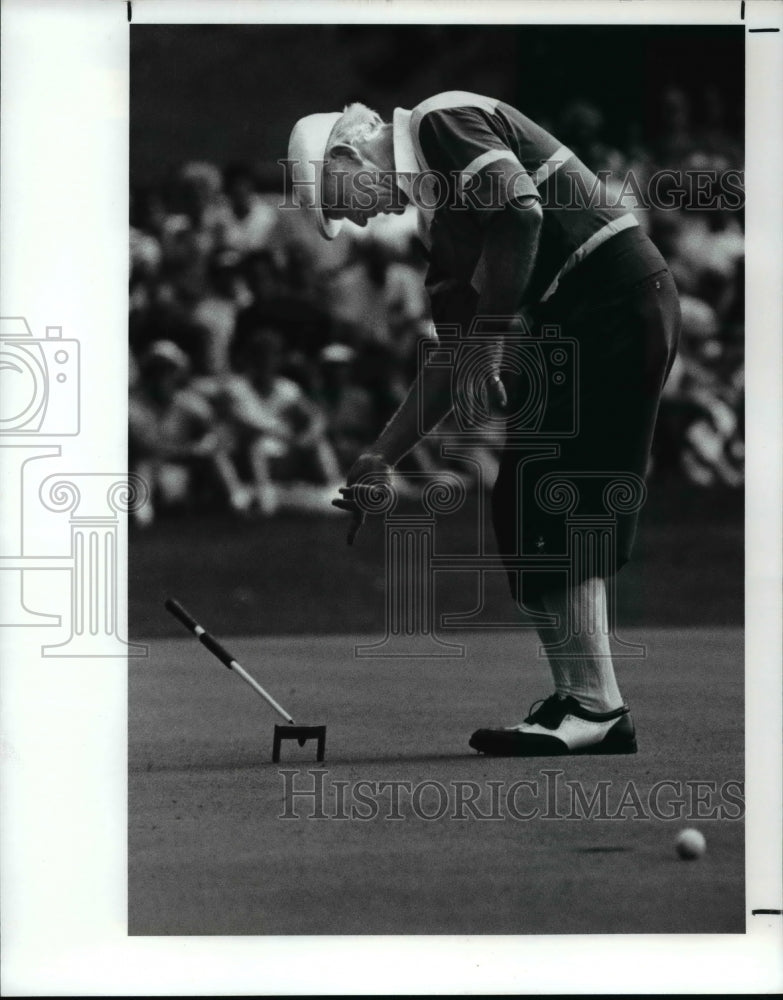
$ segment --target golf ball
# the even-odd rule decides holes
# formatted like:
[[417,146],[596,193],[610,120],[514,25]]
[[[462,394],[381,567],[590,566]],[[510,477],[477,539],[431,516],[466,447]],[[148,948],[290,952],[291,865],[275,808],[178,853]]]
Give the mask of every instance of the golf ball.
[[703,856],[706,850],[706,840],[701,832],[692,828],[686,828],[679,833],[676,840],[676,849],[679,857],[685,860],[695,860]]

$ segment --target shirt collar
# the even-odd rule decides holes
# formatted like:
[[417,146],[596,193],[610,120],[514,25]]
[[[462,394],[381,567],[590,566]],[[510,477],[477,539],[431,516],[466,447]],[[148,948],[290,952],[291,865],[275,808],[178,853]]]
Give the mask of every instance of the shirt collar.
[[[411,200],[411,186],[414,177],[425,172],[426,168],[419,162],[411,135],[411,124],[412,112],[401,108],[395,108],[393,115],[393,148],[397,186]],[[431,247],[430,228],[434,215],[433,211],[416,206],[418,236],[427,249]]]
[[395,170],[397,174],[396,182],[402,191],[409,197],[412,177],[421,171],[410,134],[410,123],[413,112],[400,108],[395,108],[393,115],[393,145],[395,165]]

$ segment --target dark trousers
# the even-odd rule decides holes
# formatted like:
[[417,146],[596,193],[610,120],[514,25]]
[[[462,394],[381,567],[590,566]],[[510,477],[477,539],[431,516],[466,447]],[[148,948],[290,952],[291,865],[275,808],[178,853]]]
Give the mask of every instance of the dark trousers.
[[[655,257],[648,252],[647,274],[640,278],[638,271],[625,282],[621,274],[610,274],[604,282],[594,268],[534,311],[534,336],[556,327],[574,358],[565,367],[566,377],[558,380],[551,370],[551,351],[544,354],[545,382],[539,431],[523,438],[510,428],[492,498],[493,523],[501,556],[534,555],[541,558],[541,570],[520,573],[508,564],[509,583],[515,600],[526,603],[537,601],[541,594],[564,585],[567,578],[562,569],[546,568],[550,557],[575,556],[569,549],[569,526],[577,518],[611,518],[614,526],[614,546],[593,559],[571,558],[571,583],[591,575],[611,576],[630,558],[640,513],[634,507],[632,483],[636,481],[642,494],[661,392],[675,356],[679,337],[680,311],[676,287],[662,257],[657,272],[654,267]],[[511,393],[510,413],[524,406],[530,380],[523,380]],[[537,444],[554,446],[555,454],[535,454]]]

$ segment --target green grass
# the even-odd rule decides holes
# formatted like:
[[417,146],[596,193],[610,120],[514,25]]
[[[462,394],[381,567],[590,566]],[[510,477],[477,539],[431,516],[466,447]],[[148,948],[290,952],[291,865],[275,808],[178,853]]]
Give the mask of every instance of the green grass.
[[[132,533],[129,554],[129,614],[131,635],[138,638],[180,634],[180,627],[161,607],[166,596],[176,596],[216,633],[227,635],[380,632],[384,622],[384,532],[380,518],[369,522],[353,547],[345,545],[344,521],[339,517],[280,516],[271,520],[246,522],[222,514],[163,518],[148,531]],[[642,517],[633,561],[618,574],[618,625],[679,625],[742,624],[744,565],[742,493],[653,484]],[[460,512],[440,519],[435,533],[438,552],[466,551],[475,533],[475,497]],[[437,613],[468,611],[475,600],[475,582],[463,572],[438,573],[436,597]],[[487,576],[486,604],[488,617],[507,621],[515,615],[503,573]],[[492,536],[487,532],[489,551],[494,551]]]
[[[311,800],[293,800],[294,817],[284,821],[283,770],[295,770],[297,787],[314,787],[315,746],[285,742],[281,764],[270,763],[275,716],[266,704],[191,639],[153,640],[149,662],[130,663],[129,759],[129,928],[131,934],[548,934],[575,933],[742,933],[744,929],[744,824],[736,819],[636,818],[632,807],[617,818],[547,818],[546,786],[579,780],[589,796],[599,781],[609,781],[608,814],[615,814],[630,781],[648,814],[650,791],[660,781],[722,783],[743,778],[742,635],[739,629],[631,629],[629,638],[648,644],[646,660],[618,663],[619,682],[633,710],[640,742],[637,756],[489,760],[470,751],[466,740],[476,726],[514,722],[551,686],[530,633],[469,635],[464,660],[367,661],[353,657],[354,636],[233,640],[230,648],[299,722],[327,725],[323,819],[309,819]],[[517,779],[539,782],[539,798],[519,797],[520,811],[539,805],[538,817],[517,820],[504,806],[499,820],[453,819],[453,793],[446,816],[432,821],[416,816],[403,792],[399,820],[388,819],[388,792],[376,797],[380,813],[370,820],[335,819],[334,782],[439,781],[446,789],[470,780],[482,789],[481,812],[488,813],[489,781],[503,782],[503,796]],[[684,826],[697,826],[707,837],[707,854],[695,863],[676,857],[674,839]],[[571,812],[568,797],[557,797],[557,813]],[[425,811],[434,812],[438,801],[422,799]]]

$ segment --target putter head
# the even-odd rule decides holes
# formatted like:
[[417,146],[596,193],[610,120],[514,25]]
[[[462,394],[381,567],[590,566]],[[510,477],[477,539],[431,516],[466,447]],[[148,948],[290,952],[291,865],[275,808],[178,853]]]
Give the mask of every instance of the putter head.
[[302,748],[308,740],[313,739],[317,740],[317,762],[324,761],[326,726],[275,725],[274,732],[272,762],[279,763],[282,740],[296,740]]

